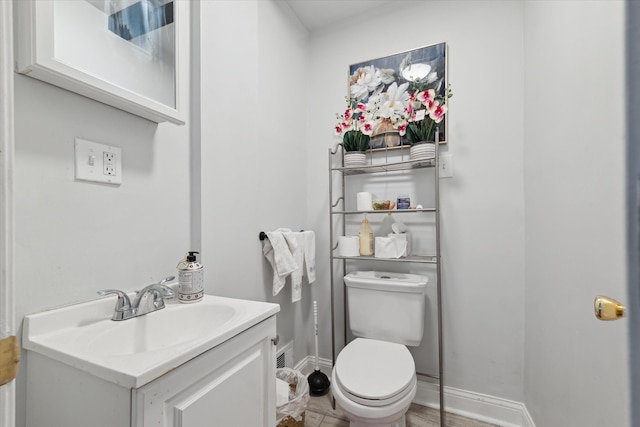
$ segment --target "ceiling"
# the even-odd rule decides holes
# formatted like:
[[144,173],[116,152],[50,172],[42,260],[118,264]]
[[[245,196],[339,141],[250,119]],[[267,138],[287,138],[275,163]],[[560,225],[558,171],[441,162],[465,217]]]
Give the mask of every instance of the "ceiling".
[[339,21],[356,16],[365,12],[390,3],[394,0],[285,0],[303,24],[310,32],[330,25]]

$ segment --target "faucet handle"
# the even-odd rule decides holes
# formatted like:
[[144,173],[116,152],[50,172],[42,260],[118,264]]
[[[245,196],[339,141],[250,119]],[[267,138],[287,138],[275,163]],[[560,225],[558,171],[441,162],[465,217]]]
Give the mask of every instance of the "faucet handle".
[[175,296],[175,292],[174,291],[171,287],[161,284],[159,285],[163,297],[169,299],[173,298]]
[[135,291],[137,297],[140,297],[142,292],[154,291],[154,296],[158,298],[161,297],[168,299],[174,298],[175,293],[171,287],[161,284],[152,284],[140,290]]
[[113,289],[107,289],[103,290],[99,290],[97,293],[102,296],[113,294],[117,295],[118,297],[116,304],[115,311],[123,311],[131,309],[131,303],[129,298],[127,294],[121,290]]
[[151,284],[136,293],[136,297],[132,304],[133,310],[136,310],[137,315],[141,315],[164,308],[165,306],[164,298],[172,298],[176,293],[168,286],[161,284]]

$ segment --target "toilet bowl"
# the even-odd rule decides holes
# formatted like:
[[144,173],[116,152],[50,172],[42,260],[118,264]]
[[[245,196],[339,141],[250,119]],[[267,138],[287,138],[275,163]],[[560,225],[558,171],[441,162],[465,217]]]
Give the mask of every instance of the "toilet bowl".
[[335,361],[332,376],[331,389],[336,402],[349,420],[351,427],[406,427],[405,415],[416,393],[417,383],[414,360],[406,346],[420,346],[423,335],[425,304],[425,295],[428,279],[420,275],[372,271],[356,271],[348,273],[344,278],[347,289],[347,300],[349,327],[356,338],[342,349]]
[[350,421],[350,427],[406,427],[405,415],[416,393],[417,385],[414,360],[405,345],[371,339],[357,338],[345,347],[338,356],[332,374],[332,391],[338,405]]

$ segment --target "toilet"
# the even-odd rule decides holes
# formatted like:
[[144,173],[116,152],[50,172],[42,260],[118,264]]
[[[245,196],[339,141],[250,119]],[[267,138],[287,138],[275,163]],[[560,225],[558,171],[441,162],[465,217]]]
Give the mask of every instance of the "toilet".
[[424,327],[425,297],[428,278],[419,275],[370,271],[359,271],[347,274],[344,279],[347,289],[347,303],[350,329],[356,338],[339,353],[332,372],[331,391],[337,403],[349,420],[351,427],[406,427],[405,415],[416,393],[417,383],[414,360],[406,346],[418,346],[422,339]]

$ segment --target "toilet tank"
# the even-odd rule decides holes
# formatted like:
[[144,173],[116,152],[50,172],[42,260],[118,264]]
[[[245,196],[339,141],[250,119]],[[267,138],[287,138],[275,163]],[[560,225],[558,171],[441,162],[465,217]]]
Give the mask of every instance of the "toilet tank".
[[424,330],[425,294],[428,280],[425,276],[409,274],[372,271],[358,271],[347,274],[344,278],[347,289],[347,301],[350,329],[355,336],[393,342],[410,346],[420,346]]

